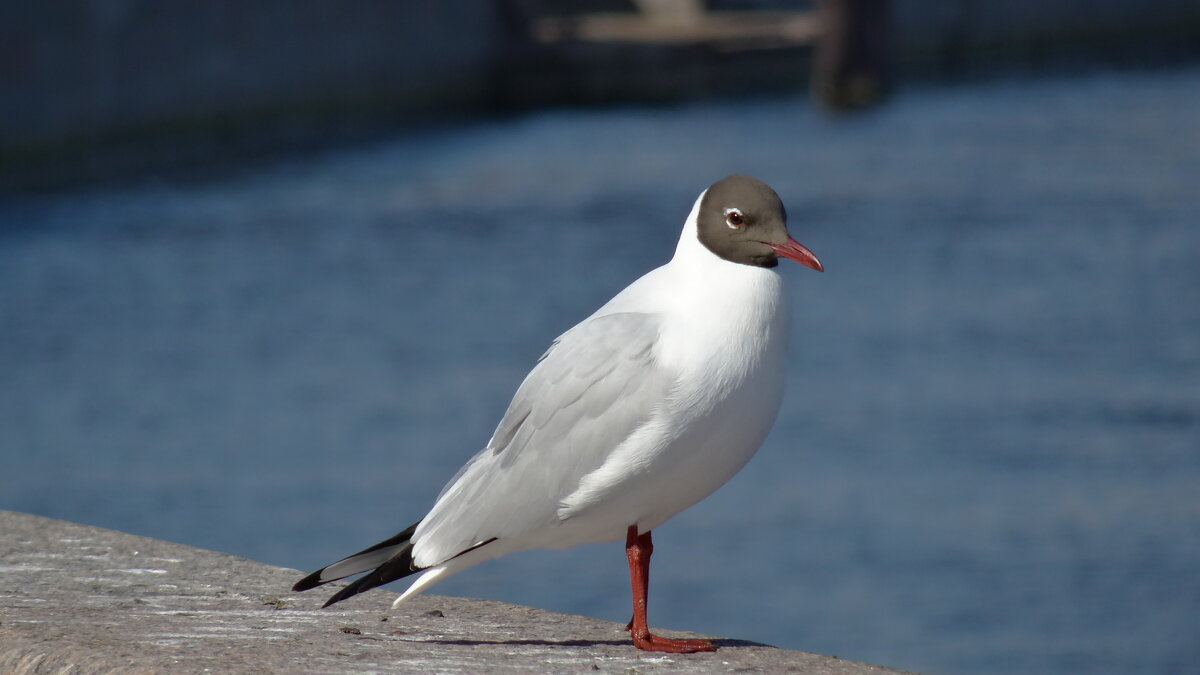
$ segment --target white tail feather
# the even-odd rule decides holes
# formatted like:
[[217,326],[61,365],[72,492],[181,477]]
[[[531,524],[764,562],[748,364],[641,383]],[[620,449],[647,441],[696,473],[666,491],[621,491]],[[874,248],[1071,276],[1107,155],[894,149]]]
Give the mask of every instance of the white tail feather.
[[422,592],[437,582],[453,574],[490,559],[521,549],[512,545],[509,541],[499,540],[469,551],[450,559],[439,565],[426,569],[393,603],[393,609],[406,600]]
[[424,571],[393,603],[391,607],[396,608],[404,601],[409,598],[416,595],[435,583],[444,576],[447,576],[458,570],[451,570],[448,566],[444,565]]

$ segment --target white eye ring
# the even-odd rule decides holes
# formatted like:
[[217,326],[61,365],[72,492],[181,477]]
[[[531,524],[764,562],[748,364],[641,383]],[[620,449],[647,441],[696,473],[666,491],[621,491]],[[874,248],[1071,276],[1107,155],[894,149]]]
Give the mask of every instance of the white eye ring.
[[730,207],[725,209],[724,210],[725,219],[728,227],[735,230],[740,229],[744,226],[745,222],[744,215],[741,210],[735,207]]

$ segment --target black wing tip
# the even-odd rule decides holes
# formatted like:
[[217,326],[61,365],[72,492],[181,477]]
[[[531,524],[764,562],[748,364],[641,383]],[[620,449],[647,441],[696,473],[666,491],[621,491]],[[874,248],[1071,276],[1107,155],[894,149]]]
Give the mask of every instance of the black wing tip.
[[322,604],[321,609],[324,609],[353,595],[358,593],[351,593],[349,594],[345,593],[346,588],[329,598]]
[[362,576],[355,580],[332,596],[321,606],[323,610],[331,605],[359,594],[415,573],[423,569],[414,567],[409,550]]
[[[332,596],[321,606],[323,610],[331,605],[401,577],[413,573],[418,570],[412,570],[402,574],[396,574],[395,567],[385,564],[350,583]],[[338,580],[336,579],[321,580],[320,576],[323,569],[315,572],[298,581],[292,588],[292,592],[302,592]],[[405,556],[406,560],[402,564],[411,568],[411,557]]]
[[[331,579],[322,581],[320,577],[325,568],[312,573],[302,579],[292,586],[292,592],[303,592],[337,580]],[[346,593],[357,584],[357,581],[340,590],[322,605],[322,609],[359,592]]]
[[[399,533],[388,539],[380,542],[347,558],[350,558],[377,550],[382,547],[396,545],[410,540],[420,522],[418,521]],[[299,581],[292,587],[292,592],[302,592],[341,579],[322,579],[321,575],[330,565],[322,568],[310,574]],[[332,600],[324,606],[327,606],[338,600]]]
[[381,584],[368,581],[371,574],[356,580],[343,588],[329,598],[322,604],[321,609],[327,608],[334,604],[342,601],[364,592],[372,589]]
[[323,569],[312,573],[295,583],[291,590],[294,592],[301,592],[306,591],[326,583],[321,581],[320,576]]

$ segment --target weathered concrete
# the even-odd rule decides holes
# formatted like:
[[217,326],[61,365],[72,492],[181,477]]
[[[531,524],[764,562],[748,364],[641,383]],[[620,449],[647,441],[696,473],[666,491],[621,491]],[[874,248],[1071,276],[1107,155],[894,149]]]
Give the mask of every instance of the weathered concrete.
[[289,589],[300,573],[219,553],[93,527],[0,510],[0,673],[198,672],[435,672],[439,673],[582,672],[639,673],[698,672],[795,672],[850,675],[896,673],[900,671],[737,640],[719,639],[716,654],[668,655],[642,653],[630,646],[621,624],[490,601],[426,595],[393,612],[389,606],[395,594],[377,590],[327,610],[317,610],[327,593],[292,594]]

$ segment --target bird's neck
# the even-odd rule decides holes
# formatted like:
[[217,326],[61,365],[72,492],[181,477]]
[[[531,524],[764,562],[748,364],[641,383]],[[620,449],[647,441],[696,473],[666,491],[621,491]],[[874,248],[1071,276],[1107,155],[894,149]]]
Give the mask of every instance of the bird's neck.
[[675,253],[669,265],[684,278],[685,287],[704,289],[717,294],[746,294],[757,295],[765,292],[771,294],[782,292],[781,278],[773,269],[733,262],[719,257],[701,242],[698,235],[698,213],[705,193],[701,193],[685,223]]
[[774,269],[736,263],[720,258],[701,243],[697,235],[696,219],[699,201],[684,226],[675,254],[670,263],[676,307],[701,315],[715,315],[727,317],[728,322],[740,323],[750,330],[775,323],[781,311],[787,311],[782,278]]

